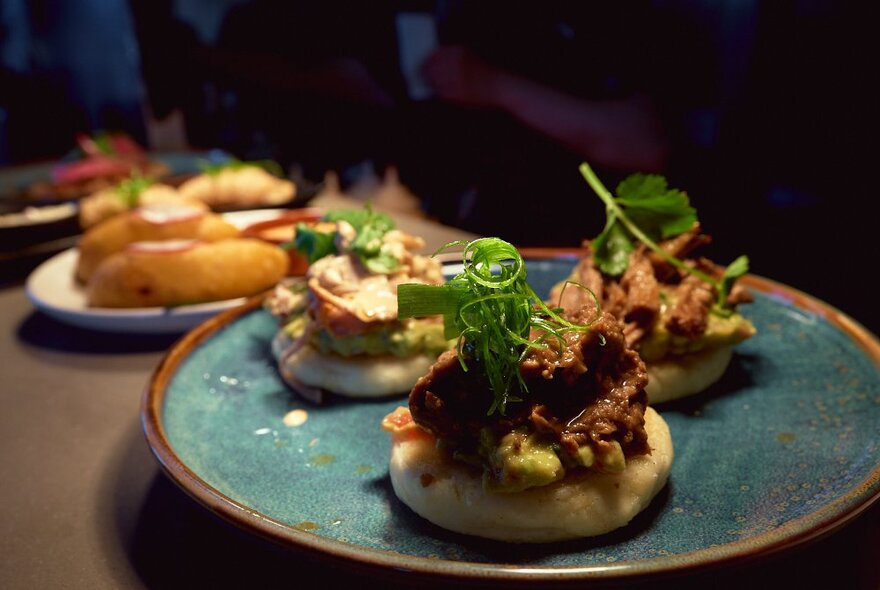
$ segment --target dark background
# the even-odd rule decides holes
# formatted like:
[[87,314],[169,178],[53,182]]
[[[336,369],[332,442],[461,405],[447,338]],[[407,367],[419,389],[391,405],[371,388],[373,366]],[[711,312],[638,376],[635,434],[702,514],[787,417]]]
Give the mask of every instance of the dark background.
[[[287,2],[259,0],[0,0],[0,166],[58,158],[70,152],[76,131],[123,130],[148,147],[158,148],[154,128],[175,115],[184,122],[178,148],[221,148],[245,159],[272,158],[314,180],[337,171],[344,187],[395,165],[404,184],[420,197],[424,212],[444,222],[525,245],[576,245],[600,231],[605,211],[577,172],[577,164],[588,157],[491,105],[465,105],[438,99],[410,100],[399,64],[395,16],[403,12],[427,12],[436,18],[440,43],[464,45],[488,63],[571,96],[589,100],[620,100],[639,92],[651,96],[669,142],[662,170],[672,185],[688,192],[714,242],[705,253],[722,263],[748,253],[753,272],[794,286],[833,304],[877,332],[880,321],[874,302],[875,259],[871,143],[874,138],[874,23],[864,3],[813,1],[718,2],[677,0],[619,3],[409,1],[343,2]],[[595,166],[609,188],[638,167]]]

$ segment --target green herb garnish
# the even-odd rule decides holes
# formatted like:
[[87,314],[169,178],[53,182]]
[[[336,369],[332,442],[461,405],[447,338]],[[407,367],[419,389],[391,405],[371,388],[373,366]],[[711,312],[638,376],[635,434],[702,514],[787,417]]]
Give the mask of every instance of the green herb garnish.
[[102,153],[106,155],[115,155],[115,150],[111,142],[111,137],[109,133],[101,131],[97,133],[91,138],[95,145],[99,150]]
[[328,255],[334,255],[338,253],[335,242],[336,236],[336,231],[328,232],[320,231],[311,226],[301,222],[295,225],[295,231],[294,240],[281,245],[286,249],[295,249],[305,256],[310,264]]
[[579,169],[586,180],[606,206],[606,224],[599,236],[593,241],[594,259],[599,269],[606,275],[614,277],[622,275],[628,266],[630,253],[635,249],[634,240],[640,241],[673,266],[696,277],[713,287],[717,294],[715,309],[724,313],[728,294],[736,280],[747,273],[749,262],[747,256],[741,256],[728,266],[720,281],[686,264],[660,247],[657,241],[674,237],[691,229],[698,219],[696,211],[690,204],[686,193],[668,187],[666,179],[658,175],[633,174],[618,185],[616,198],[607,190],[587,163],[582,163]]
[[[390,253],[382,249],[384,235],[394,228],[394,222],[388,215],[374,211],[367,205],[362,209],[344,209],[328,211],[322,218],[323,221],[333,222],[344,221],[350,224],[356,232],[356,236],[347,247],[347,251],[355,255],[370,272],[381,274],[393,272],[401,262]],[[337,239],[338,231],[321,231],[310,225],[303,223],[298,223],[295,228],[295,237],[291,246],[305,255],[310,263],[329,255],[338,254]]]
[[122,181],[115,187],[114,191],[117,197],[124,203],[127,208],[134,208],[138,205],[141,193],[147,188],[153,184],[153,180],[147,177],[133,176],[132,178]]
[[263,169],[275,176],[281,178],[285,176],[284,172],[280,165],[275,161],[266,159],[260,160],[243,161],[235,158],[232,158],[226,161],[218,163],[212,163],[204,161],[199,162],[199,166],[203,173],[214,176],[225,170],[238,170],[250,167],[258,167]]
[[[442,285],[404,284],[398,287],[398,318],[405,318],[443,315],[446,339],[458,338],[458,357],[463,369],[468,370],[468,362],[474,362],[483,372],[494,397],[488,412],[505,414],[508,402],[522,401],[510,393],[515,379],[521,391],[528,391],[518,367],[530,349],[547,347],[547,338],[555,338],[564,347],[564,333],[575,331],[582,332],[590,330],[590,324],[576,324],[561,317],[558,309],[551,309],[537,296],[527,281],[524,261],[514,246],[498,238],[482,238],[470,242],[458,241],[446,245],[434,255],[454,247],[462,246],[463,271]],[[540,336],[530,339],[531,329],[537,329]]]

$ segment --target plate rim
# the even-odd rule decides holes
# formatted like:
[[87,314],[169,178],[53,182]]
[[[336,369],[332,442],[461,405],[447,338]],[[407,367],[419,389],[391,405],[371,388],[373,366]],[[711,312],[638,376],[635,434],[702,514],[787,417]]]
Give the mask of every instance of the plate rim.
[[[373,573],[386,576],[400,574],[421,576],[432,579],[513,583],[534,582],[555,583],[581,581],[615,581],[656,578],[672,574],[694,573],[769,557],[821,539],[848,524],[880,499],[880,464],[846,493],[820,509],[750,538],[679,554],[603,565],[567,566],[534,566],[433,559],[345,543],[287,525],[233,500],[200,478],[175,452],[165,432],[162,416],[165,394],[179,366],[197,347],[236,320],[258,309],[262,303],[262,296],[254,296],[242,305],[214,316],[187,333],[165,354],[149,379],[141,400],[141,424],[150,449],[164,471],[187,495],[222,519],[247,531],[284,546],[309,552],[312,556],[348,567],[368,568]],[[750,274],[742,278],[747,286],[771,297],[784,297],[796,307],[821,316],[851,339],[876,367],[880,367],[880,340],[849,316],[815,297],[771,279]],[[577,257],[577,250],[520,249],[526,259],[556,259]]]

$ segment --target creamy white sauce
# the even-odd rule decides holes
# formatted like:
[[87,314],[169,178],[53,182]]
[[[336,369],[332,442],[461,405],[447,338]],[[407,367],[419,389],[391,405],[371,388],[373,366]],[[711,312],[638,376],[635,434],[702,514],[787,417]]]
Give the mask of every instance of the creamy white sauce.
[[190,206],[182,206],[178,204],[156,204],[142,207],[137,210],[137,214],[145,221],[158,225],[183,221],[199,218],[204,215],[204,211]]
[[134,242],[127,247],[128,252],[166,254],[183,252],[194,248],[203,242],[193,239],[176,239],[174,240],[148,241]]

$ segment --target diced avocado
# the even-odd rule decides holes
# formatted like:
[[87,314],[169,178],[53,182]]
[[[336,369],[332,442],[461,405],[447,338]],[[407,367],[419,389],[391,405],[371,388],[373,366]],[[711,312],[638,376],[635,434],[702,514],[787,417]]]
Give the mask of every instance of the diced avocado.
[[301,335],[305,329],[308,319],[304,313],[290,317],[282,329],[290,338],[295,339]]
[[625,457],[621,446],[618,441],[611,441],[609,450],[599,455],[599,459],[594,467],[599,471],[606,473],[619,473],[625,470],[626,464]]
[[[486,489],[496,492],[518,492],[532,487],[545,486],[566,477],[566,469],[589,469],[605,473],[620,473],[626,468],[626,461],[623,450],[618,441],[612,441],[597,448],[590,444],[580,446],[576,453],[568,454],[558,444],[537,433],[532,432],[524,425],[499,438],[493,434],[491,428],[482,428],[477,452],[484,466],[483,484]],[[467,462],[473,464],[474,457],[470,456]],[[460,461],[464,458],[456,455]]]
[[532,487],[547,485],[564,477],[565,470],[551,443],[542,439],[535,433],[529,434],[525,429],[521,428],[502,436],[497,445],[492,445],[491,437],[484,436],[481,440],[481,452],[488,461],[488,469],[484,474],[484,486],[488,489],[499,492],[516,492]]
[[358,335],[342,337],[335,336],[327,330],[317,330],[311,340],[312,345],[323,353],[335,353],[343,356],[392,354],[399,357],[406,357],[421,353],[436,356],[451,347],[452,343],[444,338],[442,324],[437,322],[413,320],[402,325],[386,326]]
[[594,465],[595,459],[595,454],[592,448],[588,445],[578,447],[577,456],[576,458],[579,465],[589,468]]
[[700,337],[693,339],[680,336],[671,333],[666,329],[663,315],[661,315],[646,339],[639,343],[637,347],[640,354],[645,361],[656,361],[668,355],[677,355],[697,352],[705,349],[738,344],[755,334],[756,330],[750,321],[737,312],[725,317],[713,313],[708,316],[707,330]]

